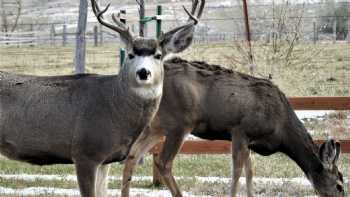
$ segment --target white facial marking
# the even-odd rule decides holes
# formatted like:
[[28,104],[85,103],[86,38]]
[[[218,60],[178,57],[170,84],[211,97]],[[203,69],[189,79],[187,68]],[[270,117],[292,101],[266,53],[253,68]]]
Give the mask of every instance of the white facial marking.
[[[134,62],[134,64],[138,65],[136,68],[136,72],[135,72],[136,78],[139,84],[152,84],[154,80],[154,74],[152,74],[156,71],[157,67],[157,63],[156,63],[154,58],[149,56],[136,56]],[[149,71],[150,71],[150,76],[146,79],[148,80],[141,80],[137,74],[136,73],[138,71],[142,69],[144,69],[143,68]]]
[[156,84],[158,85],[147,87],[140,87],[132,88],[132,89],[136,94],[142,98],[149,99],[159,98],[162,94],[162,88],[163,88],[162,84]]
[[[160,66],[160,60],[155,59],[153,56],[136,56],[133,60],[133,64],[137,65],[135,69],[135,74],[136,80],[139,85],[140,86],[134,87],[131,89],[139,96],[146,99],[152,99],[160,97],[162,93],[163,85],[163,84],[158,82],[160,82],[160,80],[156,78],[161,76],[160,73],[162,72]],[[142,70],[140,69],[145,69],[149,71],[150,71],[150,75],[148,76],[147,80],[141,80],[137,73],[137,71]]]

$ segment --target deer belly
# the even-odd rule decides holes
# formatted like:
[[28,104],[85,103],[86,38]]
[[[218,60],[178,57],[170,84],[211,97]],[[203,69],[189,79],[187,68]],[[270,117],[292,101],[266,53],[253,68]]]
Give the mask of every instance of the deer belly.
[[15,140],[11,138],[6,137],[2,134],[0,146],[0,150],[1,154],[2,154],[10,159],[16,160],[38,165],[62,164],[71,164],[72,162],[71,157],[70,159],[70,154],[67,148],[70,146],[66,144],[61,146],[61,148],[57,147],[52,147],[46,142],[29,142],[23,139]]
[[71,159],[62,157],[58,155],[53,154],[48,152],[35,152],[37,153],[27,154],[20,154],[18,160],[37,165],[43,165],[62,164],[72,164],[73,162]]

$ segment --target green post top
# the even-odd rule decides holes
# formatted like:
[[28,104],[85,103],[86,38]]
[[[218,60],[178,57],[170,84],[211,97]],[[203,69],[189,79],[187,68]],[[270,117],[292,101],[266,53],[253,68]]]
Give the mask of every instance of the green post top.
[[151,22],[149,21],[155,20],[158,18],[155,16],[151,16],[153,17],[148,17],[140,18],[140,21],[144,23]]
[[120,66],[123,66],[125,58],[125,53],[126,55],[125,49],[121,48],[120,51]]
[[[159,38],[161,34],[162,25],[162,21],[159,19],[157,19],[156,28],[156,34],[157,38]],[[162,15],[162,7],[163,6],[159,5],[157,7],[157,14],[158,16]]]

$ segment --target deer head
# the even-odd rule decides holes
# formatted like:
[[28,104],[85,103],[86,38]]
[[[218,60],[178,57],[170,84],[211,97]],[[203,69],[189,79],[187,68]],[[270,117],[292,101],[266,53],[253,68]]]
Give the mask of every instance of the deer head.
[[315,187],[320,196],[325,197],[343,197],[344,195],[343,181],[343,177],[342,173],[338,171],[337,162],[339,158],[340,154],[340,143],[336,142],[332,139],[329,139],[320,146],[319,151],[319,157],[323,165],[323,167],[319,169],[316,175],[310,176],[311,181]]
[[[126,47],[127,55],[121,70],[121,73],[125,73],[128,77],[129,82],[137,94],[144,96],[150,97],[161,94],[162,85],[163,79],[163,61],[166,55],[173,53],[178,53],[184,51],[192,43],[194,28],[202,14],[205,2],[206,1],[202,0],[198,12],[197,10],[198,0],[194,0],[191,12],[190,12],[184,7],[185,12],[189,15],[189,20],[185,25],[175,28],[166,33],[162,34],[159,39],[146,38],[134,35],[126,25],[121,22],[119,16],[112,14],[113,24],[104,19],[103,15],[108,9],[110,5],[109,3],[102,11],[95,0],[91,0],[93,11],[101,24],[119,33]],[[151,91],[143,91],[150,88],[154,89]],[[154,87],[158,87],[155,90]]]

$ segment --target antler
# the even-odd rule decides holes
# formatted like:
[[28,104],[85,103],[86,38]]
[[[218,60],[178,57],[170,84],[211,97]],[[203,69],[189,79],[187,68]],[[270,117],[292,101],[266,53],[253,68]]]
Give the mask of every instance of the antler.
[[127,42],[131,43],[133,39],[134,35],[133,34],[130,30],[129,27],[122,23],[120,21],[116,22],[114,14],[112,16],[113,20],[117,23],[117,26],[109,22],[104,19],[103,15],[108,9],[110,5],[110,2],[102,11],[96,1],[97,0],[91,0],[92,9],[99,22],[103,25],[119,33],[122,38]]
[[198,22],[202,15],[204,8],[205,4],[205,0],[199,0],[201,1],[197,15],[198,16],[194,16],[197,9],[198,4],[198,0],[192,0],[192,8],[190,13],[184,5],[183,7],[185,11],[189,17],[187,24],[183,25],[179,27],[177,27],[169,31],[163,35],[163,37],[167,37],[166,35],[172,34],[175,32],[180,31],[178,30],[187,28],[192,27],[198,24]]

